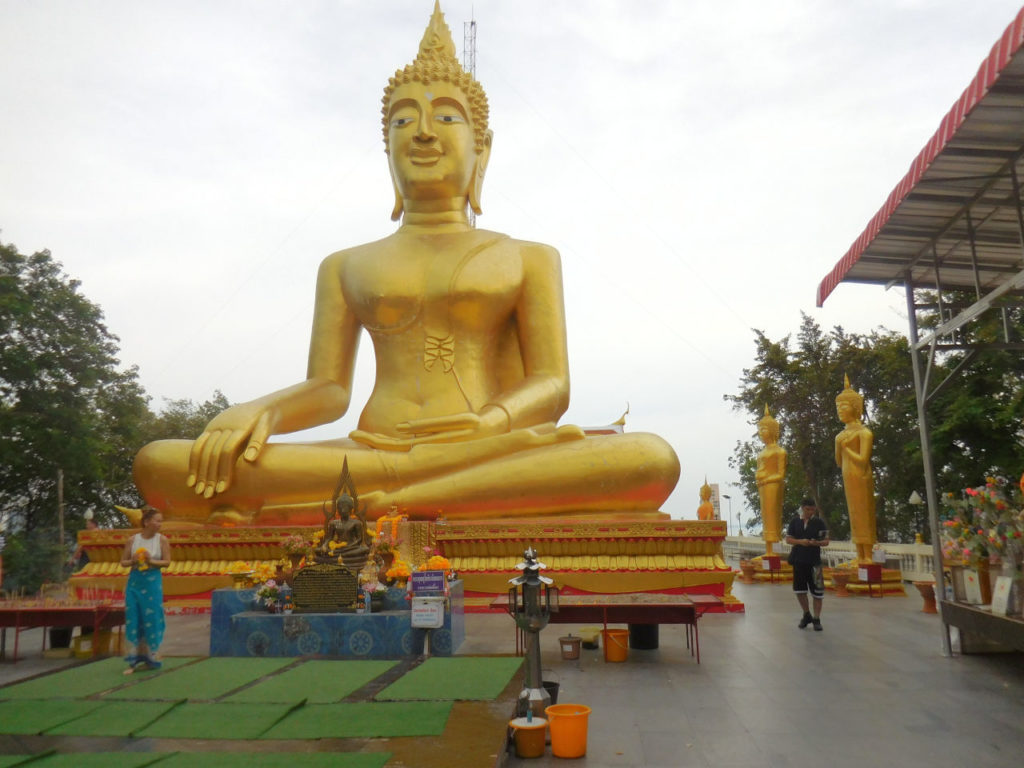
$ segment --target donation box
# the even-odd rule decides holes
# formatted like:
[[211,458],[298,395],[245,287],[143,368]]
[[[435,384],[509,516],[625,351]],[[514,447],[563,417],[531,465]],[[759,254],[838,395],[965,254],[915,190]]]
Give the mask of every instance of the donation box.
[[444,596],[427,596],[417,597],[413,596],[411,604],[411,627],[416,628],[432,629],[441,628],[444,624],[444,610],[445,600]]

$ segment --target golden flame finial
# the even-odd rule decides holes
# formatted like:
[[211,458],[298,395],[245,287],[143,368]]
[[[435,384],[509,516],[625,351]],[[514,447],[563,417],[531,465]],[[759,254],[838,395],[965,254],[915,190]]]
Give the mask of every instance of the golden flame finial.
[[456,60],[456,48],[449,28],[445,21],[444,16],[440,8],[439,0],[435,0],[434,10],[419,46],[419,52],[416,59],[423,59],[439,61],[446,59]]

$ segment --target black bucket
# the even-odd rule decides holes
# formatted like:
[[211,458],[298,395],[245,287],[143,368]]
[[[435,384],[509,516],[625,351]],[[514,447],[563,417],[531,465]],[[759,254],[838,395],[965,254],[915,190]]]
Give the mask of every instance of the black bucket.
[[51,627],[49,631],[50,649],[58,649],[69,648],[71,644],[73,631],[73,627]]
[[550,697],[550,702],[552,705],[557,704],[557,701],[560,684],[558,682],[548,681],[542,681],[542,685],[546,690]]
[[659,624],[629,624],[629,644],[631,648],[639,650],[653,650],[659,647]]

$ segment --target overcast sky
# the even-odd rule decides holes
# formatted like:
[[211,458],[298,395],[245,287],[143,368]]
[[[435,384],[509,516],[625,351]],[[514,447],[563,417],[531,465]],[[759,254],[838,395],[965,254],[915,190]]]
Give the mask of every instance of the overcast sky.
[[[495,137],[478,226],[558,247],[563,260],[572,381],[572,402],[563,422],[590,426],[610,423],[630,404],[629,431],[657,431],[675,447],[683,466],[679,486],[664,508],[675,517],[694,517],[704,476],[733,496],[733,515],[742,503],[727,461],[737,441],[752,437],[755,428],[723,402],[753,358],[753,327],[775,339],[797,330],[803,310],[825,327],[906,329],[902,290],[843,285],[820,310],[814,307],[816,286],[865,227],[1020,8],[1005,0],[834,2],[573,0],[447,0],[442,6],[461,55],[464,20],[477,20],[477,75],[488,94]],[[219,387],[232,402],[250,399],[304,378],[316,267],[327,253],[390,234],[392,195],[380,129],[380,98],[388,77],[414,57],[434,0],[198,1],[0,0],[0,239],[28,253],[47,247],[105,313],[126,365],[135,365],[155,408],[166,398],[206,399]],[[348,434],[373,383],[372,348],[364,336],[352,410],[340,422],[304,435],[318,440]]]

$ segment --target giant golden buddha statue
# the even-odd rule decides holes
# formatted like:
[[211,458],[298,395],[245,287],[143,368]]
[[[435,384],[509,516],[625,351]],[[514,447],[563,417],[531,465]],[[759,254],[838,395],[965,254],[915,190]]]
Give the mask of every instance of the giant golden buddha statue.
[[863,397],[852,388],[848,377],[844,375],[844,389],[836,397],[837,415],[846,427],[835,437],[835,457],[837,465],[841,468],[851,531],[851,539],[856,547],[858,564],[868,564],[872,562],[872,549],[877,540],[875,487],[871,462],[873,446],[873,432],[861,422],[863,414]]
[[[215,417],[196,441],[160,441],[143,447],[135,461],[135,480],[144,498],[171,519],[202,523],[313,524],[321,521],[321,506],[330,496],[345,456],[370,520],[395,507],[412,519],[479,519],[541,515],[604,514],[617,519],[660,518],[659,507],[673,490],[680,471],[673,448],[656,435],[639,433],[589,437],[577,426],[556,424],[570,401],[560,257],[553,247],[471,227],[466,207],[479,214],[482,187],[492,144],[486,95],[477,81],[460,67],[449,30],[437,4],[414,61],[391,77],[383,98],[383,132],[396,199],[392,219],[402,221],[397,230],[381,240],[332,253],[319,266],[307,379],[287,388],[230,408]],[[313,443],[271,443],[270,437],[334,422],[348,411],[358,341],[363,328],[369,333],[376,360],[376,384],[349,438]]]
[[782,512],[785,493],[785,478],[788,452],[777,443],[780,437],[780,424],[772,416],[766,403],[764,416],[758,423],[758,435],[764,443],[764,448],[758,453],[755,477],[759,495],[763,532],[767,555],[773,555],[774,544],[782,541]]

